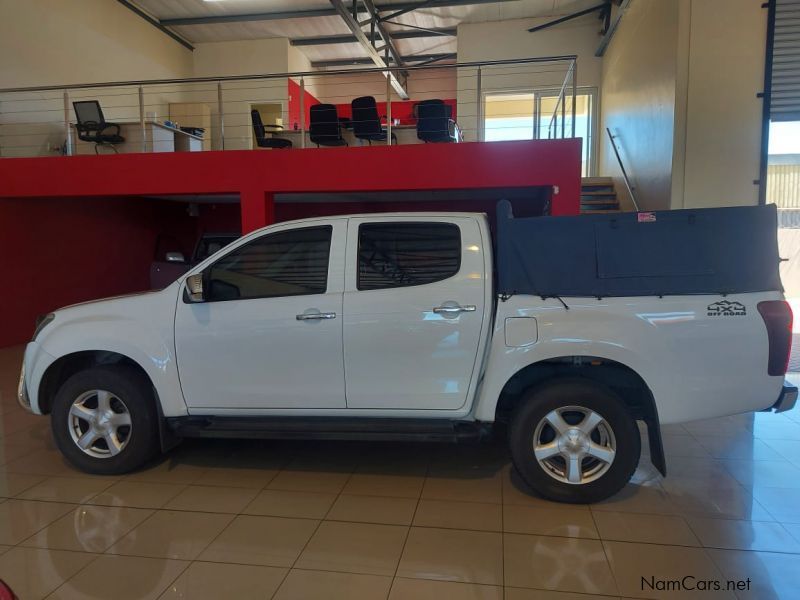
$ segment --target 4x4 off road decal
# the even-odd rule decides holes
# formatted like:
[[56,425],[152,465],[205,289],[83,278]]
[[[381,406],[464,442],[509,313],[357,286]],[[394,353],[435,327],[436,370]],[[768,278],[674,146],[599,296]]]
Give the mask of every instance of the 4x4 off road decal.
[[730,316],[746,316],[746,307],[739,302],[723,300],[710,304],[707,308],[707,314],[709,317]]

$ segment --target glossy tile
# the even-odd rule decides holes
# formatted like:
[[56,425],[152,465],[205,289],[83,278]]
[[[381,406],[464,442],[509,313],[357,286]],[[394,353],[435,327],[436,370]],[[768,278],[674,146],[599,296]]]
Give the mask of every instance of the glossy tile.
[[164,508],[172,510],[197,511],[227,513],[239,513],[250,503],[257,494],[256,490],[238,487],[226,487],[190,485],[167,502]]
[[107,600],[112,598],[116,600],[155,600],[190,563],[181,561],[128,556],[101,555],[56,590],[52,595],[48,596],[48,600]]
[[[645,598],[674,598],[674,588],[668,587],[677,581],[684,582],[690,586],[699,581],[722,581],[722,574],[704,549],[673,546],[606,541],[602,543],[622,595]],[[691,594],[682,592],[682,596],[704,598],[733,598],[733,594],[708,590],[689,590]]]
[[772,487],[755,487],[752,492],[754,499],[775,519],[787,523],[800,523],[800,490],[794,488]]
[[616,599],[618,596],[613,596],[589,594],[551,591],[507,587],[505,590],[504,600],[609,600]]
[[346,494],[357,495],[382,496],[414,498],[418,498],[421,494],[425,479],[423,475],[389,474],[361,473],[357,472],[352,475],[342,491]]
[[370,523],[396,525],[410,525],[417,506],[417,500],[409,498],[383,497],[365,496],[341,494],[333,505],[326,517],[327,520]]
[[322,519],[327,514],[337,495],[331,493],[307,492],[280,490],[261,490],[242,512],[246,514],[317,519]]
[[671,498],[660,485],[654,486],[645,486],[629,484],[620,492],[608,499],[592,505],[592,511],[605,511],[652,514],[676,514],[677,510]]
[[281,472],[267,485],[267,489],[277,489],[308,492],[339,493],[345,485],[350,476],[349,472],[329,471],[320,471],[290,470]]
[[735,477],[738,482],[745,486],[752,487],[781,487],[795,489],[800,489],[800,468],[785,460],[767,461],[733,460],[721,461],[729,472]]
[[687,522],[705,547],[724,549],[800,553],[800,544],[780,523],[774,522],[745,521],[702,518],[689,518]]
[[220,600],[226,598],[234,600],[251,600],[271,598],[283,581],[287,573],[287,569],[273,567],[206,562],[197,562],[192,563],[175,581],[171,583],[161,596],[159,600]]
[[503,600],[503,588],[499,586],[494,586],[454,582],[417,579],[398,578],[393,582],[389,600]]
[[318,598],[328,600],[382,600],[386,598],[392,581],[391,577],[348,573],[325,572],[297,569],[293,568],[272,600],[304,600]]
[[443,469],[436,471],[432,469],[425,481],[422,493],[423,499],[498,503],[502,503],[502,475],[500,471],[492,470],[457,469]]
[[36,475],[32,475],[0,471],[0,497],[12,497],[17,495],[45,480],[46,476]]
[[210,468],[203,472],[193,483],[206,486],[239,487],[257,489],[262,489],[279,473],[278,469],[270,468],[256,469],[258,468],[231,468],[220,467],[216,468]]
[[601,541],[575,538],[565,538],[512,534],[505,533],[503,541],[505,576],[505,586],[558,591],[566,591],[593,594],[617,595],[617,588]]
[[750,436],[733,436],[703,435],[696,440],[702,447],[706,449],[709,455],[718,459],[763,460],[779,460],[783,458],[770,444]]
[[683,517],[666,515],[655,515],[601,511],[593,511],[593,517],[600,536],[604,540],[650,543],[669,545],[700,546],[701,544]]
[[441,500],[431,500],[421,499],[418,506],[414,518],[414,526],[501,532],[502,528],[502,505],[493,503],[461,502]]
[[93,554],[15,547],[0,555],[0,576],[11,588],[21,600],[38,600],[44,598],[64,582],[96,558]]
[[162,458],[160,463],[149,465],[143,469],[131,474],[127,476],[126,480],[178,484],[191,484],[197,482],[206,473],[207,468],[200,465],[183,463],[176,460],[173,453]]
[[726,581],[743,582],[748,589],[736,591],[737,597],[743,600],[782,600],[796,598],[800,589],[800,556],[789,554],[709,549],[708,553],[718,567]]
[[107,553],[116,554],[187,560],[195,559],[223,530],[232,521],[233,515],[159,510],[109,548]]
[[112,506],[120,506],[140,508],[161,508],[172,498],[186,488],[184,484],[157,483],[126,479],[115,483],[89,500],[89,503],[94,504]]
[[119,539],[152,515],[152,510],[85,505],[76,508],[24,541],[22,545],[43,548],[100,553],[106,550]]
[[506,505],[503,508],[503,528],[505,532],[555,536],[588,538],[597,539],[599,536],[593,520],[591,512],[578,509],[571,509],[567,505],[557,508],[547,508],[532,506]]
[[22,457],[8,462],[2,467],[8,472],[50,476],[59,475],[79,474],[76,470],[68,464],[61,454],[56,450],[47,449],[34,452]]
[[18,498],[34,500],[80,503],[85,502],[115,483],[116,478],[108,477],[51,477],[19,494]]
[[444,529],[421,527],[411,527],[397,572],[397,576],[406,578],[431,579],[493,585],[503,585],[503,542],[501,533]]
[[402,526],[324,521],[313,535],[295,564],[295,568],[390,576],[394,575],[406,538],[408,528]]
[[0,544],[16,545],[56,520],[73,509],[74,505],[59,503],[9,499],[0,504]]
[[319,522],[315,520],[260,516],[250,516],[242,515],[236,517],[230,524],[202,553],[198,559],[207,561],[283,567],[291,567],[316,529]]

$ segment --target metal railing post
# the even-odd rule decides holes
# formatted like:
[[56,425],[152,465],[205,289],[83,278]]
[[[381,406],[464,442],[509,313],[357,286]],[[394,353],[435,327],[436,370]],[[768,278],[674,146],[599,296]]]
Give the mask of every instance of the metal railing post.
[[574,59],[572,65],[572,133],[571,137],[576,137],[576,132],[577,88],[577,59]]
[[562,90],[561,99],[561,139],[565,138],[565,127],[566,105],[566,90]]
[[391,145],[392,139],[391,140],[392,132],[392,120],[391,97],[391,77],[386,77],[386,111],[387,127],[386,129],[387,145]]
[[225,149],[224,115],[222,82],[218,80],[217,85],[217,96],[219,120],[219,127],[220,147],[221,151]]
[[138,92],[139,114],[139,122],[141,131],[142,141],[142,146],[141,150],[143,153],[147,151],[146,126],[145,121],[144,98],[144,94],[143,87],[139,85]]
[[302,150],[306,147],[306,131],[305,108],[305,84],[304,79],[301,75],[300,80],[300,97],[299,101],[300,119],[300,129],[301,131],[300,146]]
[[477,108],[476,115],[477,119],[476,130],[476,139],[479,141],[485,141],[485,134],[483,120],[482,80],[482,73],[481,68],[479,65],[477,69],[476,86],[476,100]]
[[69,92],[65,90],[63,94],[64,110],[65,145],[65,154],[70,157],[73,153],[72,146],[72,129],[70,125],[70,99]]

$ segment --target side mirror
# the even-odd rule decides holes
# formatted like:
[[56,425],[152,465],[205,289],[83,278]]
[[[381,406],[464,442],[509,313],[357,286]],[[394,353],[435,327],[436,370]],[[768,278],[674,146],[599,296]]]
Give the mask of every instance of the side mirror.
[[180,252],[167,252],[165,256],[166,262],[171,263],[185,263],[186,261],[184,255]]
[[199,273],[186,277],[185,284],[190,302],[196,303],[203,302],[204,298],[203,287],[203,273]]

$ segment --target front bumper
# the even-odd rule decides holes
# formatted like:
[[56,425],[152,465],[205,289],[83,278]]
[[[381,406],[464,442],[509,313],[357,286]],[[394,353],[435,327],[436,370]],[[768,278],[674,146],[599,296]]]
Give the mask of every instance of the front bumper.
[[22,408],[29,412],[33,412],[31,407],[30,400],[27,390],[27,386],[25,378],[25,365],[23,361],[21,369],[17,392],[17,398],[19,403]]
[[776,412],[783,412],[793,409],[798,398],[798,388],[786,381],[784,381],[782,390],[777,400],[770,409]]

